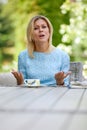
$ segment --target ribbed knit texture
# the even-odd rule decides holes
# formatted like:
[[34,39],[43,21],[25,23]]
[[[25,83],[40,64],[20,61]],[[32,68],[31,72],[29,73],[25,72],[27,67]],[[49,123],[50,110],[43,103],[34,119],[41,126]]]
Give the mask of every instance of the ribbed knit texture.
[[[62,71],[67,72],[69,69],[69,56],[63,51],[57,48],[50,53],[34,52],[34,57],[36,58],[30,58],[28,54],[27,50],[22,51],[19,55],[18,60],[18,71],[22,73],[25,79],[40,79],[41,84],[44,85],[53,86],[51,85],[56,85],[56,81],[54,77],[56,72]],[[68,78],[66,78],[64,82],[65,82],[65,85],[68,85],[69,83]]]

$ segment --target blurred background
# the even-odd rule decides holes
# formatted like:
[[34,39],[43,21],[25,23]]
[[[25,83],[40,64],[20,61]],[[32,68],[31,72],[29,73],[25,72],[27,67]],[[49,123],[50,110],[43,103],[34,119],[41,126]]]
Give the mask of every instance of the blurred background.
[[53,40],[53,45],[57,47],[61,48],[67,52],[70,55],[71,61],[79,61],[83,63],[84,71],[84,75],[87,76],[87,0],[52,0],[54,1],[46,0],[0,0],[0,72],[7,72],[12,70],[10,69],[17,69],[18,54],[24,49],[26,48],[26,31],[27,25],[32,16],[34,16],[38,14],[47,16],[48,17],[52,24],[54,29]]

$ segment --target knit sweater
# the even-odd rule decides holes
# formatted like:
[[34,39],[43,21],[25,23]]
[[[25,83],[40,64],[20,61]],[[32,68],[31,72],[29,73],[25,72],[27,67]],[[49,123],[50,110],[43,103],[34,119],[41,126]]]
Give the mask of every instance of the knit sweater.
[[[56,85],[55,74],[61,71],[65,72],[65,73],[69,70],[70,64],[70,59],[67,53],[63,51],[58,48],[56,48],[56,49],[49,53],[37,52],[33,52],[34,56],[34,58],[30,58],[29,54],[28,53],[27,49],[21,52],[18,57],[18,71],[23,73],[24,79],[40,79],[40,83],[43,85],[52,86]],[[66,86],[69,85],[69,79],[68,77],[64,79],[64,83]]]

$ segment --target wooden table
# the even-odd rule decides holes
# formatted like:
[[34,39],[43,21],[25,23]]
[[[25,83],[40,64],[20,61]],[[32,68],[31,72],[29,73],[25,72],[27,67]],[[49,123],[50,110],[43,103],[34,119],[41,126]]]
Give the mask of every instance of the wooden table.
[[0,130],[87,130],[87,89],[69,89],[65,87],[45,87],[35,88],[9,87],[3,86],[5,87],[0,87]]

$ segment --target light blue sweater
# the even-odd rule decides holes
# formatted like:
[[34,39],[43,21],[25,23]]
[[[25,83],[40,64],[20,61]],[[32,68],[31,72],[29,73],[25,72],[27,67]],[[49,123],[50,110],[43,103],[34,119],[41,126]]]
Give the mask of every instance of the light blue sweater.
[[[38,52],[34,52],[34,54],[35,58],[30,58],[28,54],[28,51],[26,50],[22,51],[19,55],[18,58],[18,71],[23,73],[24,79],[40,79],[41,84],[44,85],[50,86],[54,86],[56,85],[56,81],[54,75],[55,77],[55,73],[62,71],[66,72],[65,73],[69,70],[70,64],[70,59],[67,53],[57,48],[56,49],[49,53]],[[69,77],[68,77],[64,79],[64,83],[67,87],[69,84]]]

